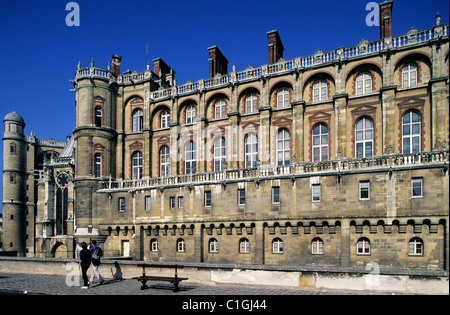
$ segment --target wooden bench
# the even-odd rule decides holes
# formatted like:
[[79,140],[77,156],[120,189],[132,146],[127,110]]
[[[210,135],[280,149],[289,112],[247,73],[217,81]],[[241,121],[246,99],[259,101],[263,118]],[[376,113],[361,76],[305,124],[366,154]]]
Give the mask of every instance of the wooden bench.
[[[175,288],[173,292],[179,292],[179,283],[184,280],[188,280],[188,278],[182,278],[178,277],[178,270],[185,267],[181,265],[173,265],[151,264],[139,264],[136,266],[143,267],[142,276],[136,277],[131,278],[136,279],[142,283],[141,290],[148,289],[147,281],[166,281],[174,284]],[[162,276],[150,276],[145,274],[145,268],[171,268],[175,269],[174,277]]]

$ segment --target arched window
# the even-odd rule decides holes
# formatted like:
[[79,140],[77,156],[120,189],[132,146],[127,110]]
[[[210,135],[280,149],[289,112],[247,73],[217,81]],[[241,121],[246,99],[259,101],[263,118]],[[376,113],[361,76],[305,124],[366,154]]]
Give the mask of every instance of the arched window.
[[411,256],[423,256],[424,251],[424,247],[423,240],[417,237],[413,237],[409,242],[409,247],[408,254]]
[[95,114],[94,112],[95,118],[95,126],[97,127],[101,127],[102,125],[102,108],[100,106],[96,106],[95,109]]
[[370,240],[364,237],[357,240],[357,255],[370,255]]
[[321,238],[314,238],[311,243],[311,253],[314,254],[323,254],[323,242]]
[[185,174],[192,174],[196,173],[196,146],[194,142],[193,141],[189,141],[185,146]]
[[133,132],[138,132],[142,131],[143,127],[143,111],[139,109],[138,109],[133,112]]
[[417,85],[417,69],[416,65],[415,65],[411,63],[405,65],[402,69],[402,86],[403,88],[414,87]]
[[214,106],[214,118],[224,118],[226,115],[226,103],[224,99],[221,99],[217,101]]
[[158,240],[156,239],[152,239],[150,242],[150,251],[154,252],[158,252],[159,251]]
[[102,176],[102,157],[100,153],[96,153],[94,156],[94,177],[98,178]]
[[356,138],[355,144],[356,158],[368,158],[373,156],[373,121],[369,118],[363,117],[356,122],[355,129],[355,140]]
[[272,253],[277,254],[283,253],[283,241],[279,238],[274,238],[272,242]]
[[219,137],[221,138],[217,138],[214,142],[214,171],[216,172],[220,172],[224,170],[226,165],[226,143],[224,137]]
[[239,242],[239,252],[242,253],[249,253],[250,251],[250,243],[248,239],[246,238],[242,238]]
[[276,137],[276,143],[277,147],[276,151],[277,157],[277,165],[280,166],[285,165],[289,165],[290,163],[290,135],[288,130],[283,128],[284,129],[279,130]]
[[371,74],[367,72],[363,72],[356,77],[356,95],[361,95],[368,94],[372,92],[372,78]]
[[169,174],[169,159],[170,155],[168,146],[163,146],[160,150],[160,175],[161,177],[168,176]]
[[255,133],[249,133],[245,138],[245,168],[257,168],[258,148],[257,137]]
[[318,123],[313,129],[312,132],[312,146],[313,158],[313,162],[319,162],[328,161],[328,142],[329,138],[328,133],[328,126],[322,123]]
[[170,119],[170,111],[168,110],[163,110],[161,114],[161,128],[165,128],[169,127]]
[[137,151],[132,154],[132,178],[133,180],[137,180],[142,179],[143,171],[143,156],[141,152],[139,151]]
[[245,100],[245,113],[253,113],[257,111],[257,95],[254,93],[248,94]]
[[407,154],[418,153],[420,152],[421,122],[420,123],[421,117],[417,112],[413,111],[408,111],[403,115],[402,120],[402,146],[403,154]]
[[327,90],[327,82],[324,80],[318,80],[320,81],[316,81],[313,86],[313,102],[317,102],[326,100],[328,91]]
[[277,93],[277,108],[285,108],[289,107],[289,100],[290,96],[289,93],[289,89],[284,87],[285,88],[280,88]]
[[195,122],[194,121],[196,116],[196,109],[194,105],[189,105],[186,110],[186,124],[190,124]]
[[209,240],[209,252],[212,253],[218,253],[218,243],[217,239],[213,238]]
[[186,248],[186,244],[184,240],[184,239],[179,238],[181,239],[178,239],[177,242],[177,252],[185,252]]

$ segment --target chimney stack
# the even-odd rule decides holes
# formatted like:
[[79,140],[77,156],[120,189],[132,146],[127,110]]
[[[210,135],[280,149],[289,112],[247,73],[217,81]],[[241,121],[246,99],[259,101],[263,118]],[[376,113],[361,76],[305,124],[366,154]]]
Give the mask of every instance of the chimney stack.
[[380,35],[380,39],[381,39],[392,36],[391,29],[391,21],[393,4],[393,0],[389,0],[391,1],[386,1],[380,4],[379,7],[379,13]]
[[217,46],[213,46],[209,48],[208,47],[209,57],[209,78],[213,78],[216,74],[220,74],[223,75],[228,73],[227,67],[229,62],[228,61],[222,53]]
[[111,63],[111,72],[118,76],[120,75],[120,69],[122,57],[117,55],[112,55],[110,63]]
[[280,58],[283,58],[283,54],[284,48],[277,30],[272,30],[274,31],[267,32],[268,42],[268,54],[269,64],[272,64],[277,63]]
[[171,86],[174,85],[175,73],[175,71],[169,66],[160,58],[157,58],[153,60],[154,66],[154,73],[159,76],[163,84]]

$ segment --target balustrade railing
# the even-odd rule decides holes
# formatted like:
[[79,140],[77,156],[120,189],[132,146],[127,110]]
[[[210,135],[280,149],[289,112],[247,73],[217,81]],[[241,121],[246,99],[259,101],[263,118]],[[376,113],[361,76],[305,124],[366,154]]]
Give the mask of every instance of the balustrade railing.
[[172,175],[165,177],[150,178],[137,180],[111,180],[102,183],[102,189],[107,191],[159,187],[175,185],[187,185],[205,183],[223,183],[244,180],[250,180],[259,178],[276,177],[280,178],[301,175],[326,175],[326,173],[343,173],[354,170],[393,169],[409,166],[429,164],[449,164],[449,151],[435,151],[433,152],[424,152],[405,155],[401,154],[380,156],[368,158],[335,160],[316,163],[309,162],[299,163],[283,166],[261,166],[257,168],[249,169],[243,169],[225,170],[221,172],[206,172],[191,174]]
[[[162,90],[154,91],[150,93],[150,98],[154,100],[170,97],[174,94],[181,95],[187,93],[194,92],[200,89],[209,88],[235,82],[257,79],[264,75],[271,74],[282,73],[286,71],[291,71],[297,68],[306,68],[344,58],[355,58],[366,54],[375,53],[391,47],[397,48],[424,42],[440,37],[448,37],[449,33],[449,23],[420,31],[412,29],[406,34],[385,39],[370,42],[363,40],[357,45],[338,49],[328,52],[317,51],[314,55],[296,58],[288,61],[282,61],[278,63],[270,65],[266,65],[256,68],[249,67],[243,71],[235,72],[214,78],[193,82],[189,82],[183,85],[172,87]],[[150,79],[158,79],[156,75],[149,70],[139,73],[129,73],[124,75],[118,76],[107,70],[93,67],[87,67],[76,70],[75,79],[90,78],[94,77],[107,79],[111,82],[115,82],[126,85],[138,83]]]

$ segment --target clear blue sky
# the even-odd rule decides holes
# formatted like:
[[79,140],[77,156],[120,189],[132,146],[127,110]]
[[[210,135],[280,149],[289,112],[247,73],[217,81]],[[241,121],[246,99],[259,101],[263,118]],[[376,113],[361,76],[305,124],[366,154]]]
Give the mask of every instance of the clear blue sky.
[[[229,72],[234,63],[239,72],[249,65],[257,67],[268,63],[266,31],[278,29],[285,49],[283,57],[287,60],[297,57],[312,55],[316,50],[329,51],[340,47],[356,45],[363,38],[373,41],[379,39],[379,28],[366,26],[366,5],[372,1],[362,0],[339,1],[233,0],[221,1],[205,0],[181,1],[129,0],[76,0],[80,8],[80,26],[68,27],[64,21],[70,12],[65,10],[68,0],[18,0],[1,2],[0,9],[0,114],[2,121],[7,113],[15,111],[23,117],[26,123],[25,133],[36,132],[38,138],[62,140],[75,128],[74,93],[69,91],[73,87],[69,80],[73,78],[78,62],[83,66],[88,66],[93,56],[96,67],[106,68],[112,54],[123,56],[121,71],[130,70],[144,71],[146,66],[146,42],[148,42],[148,58],[153,69],[152,59],[160,57],[175,70],[178,84],[183,84],[188,80],[195,81],[208,77],[208,47],[217,45],[229,61]],[[413,26],[420,30],[434,26],[435,13],[440,12],[443,25],[449,21],[449,4],[447,0],[394,0],[392,23],[393,36],[404,34]]]

